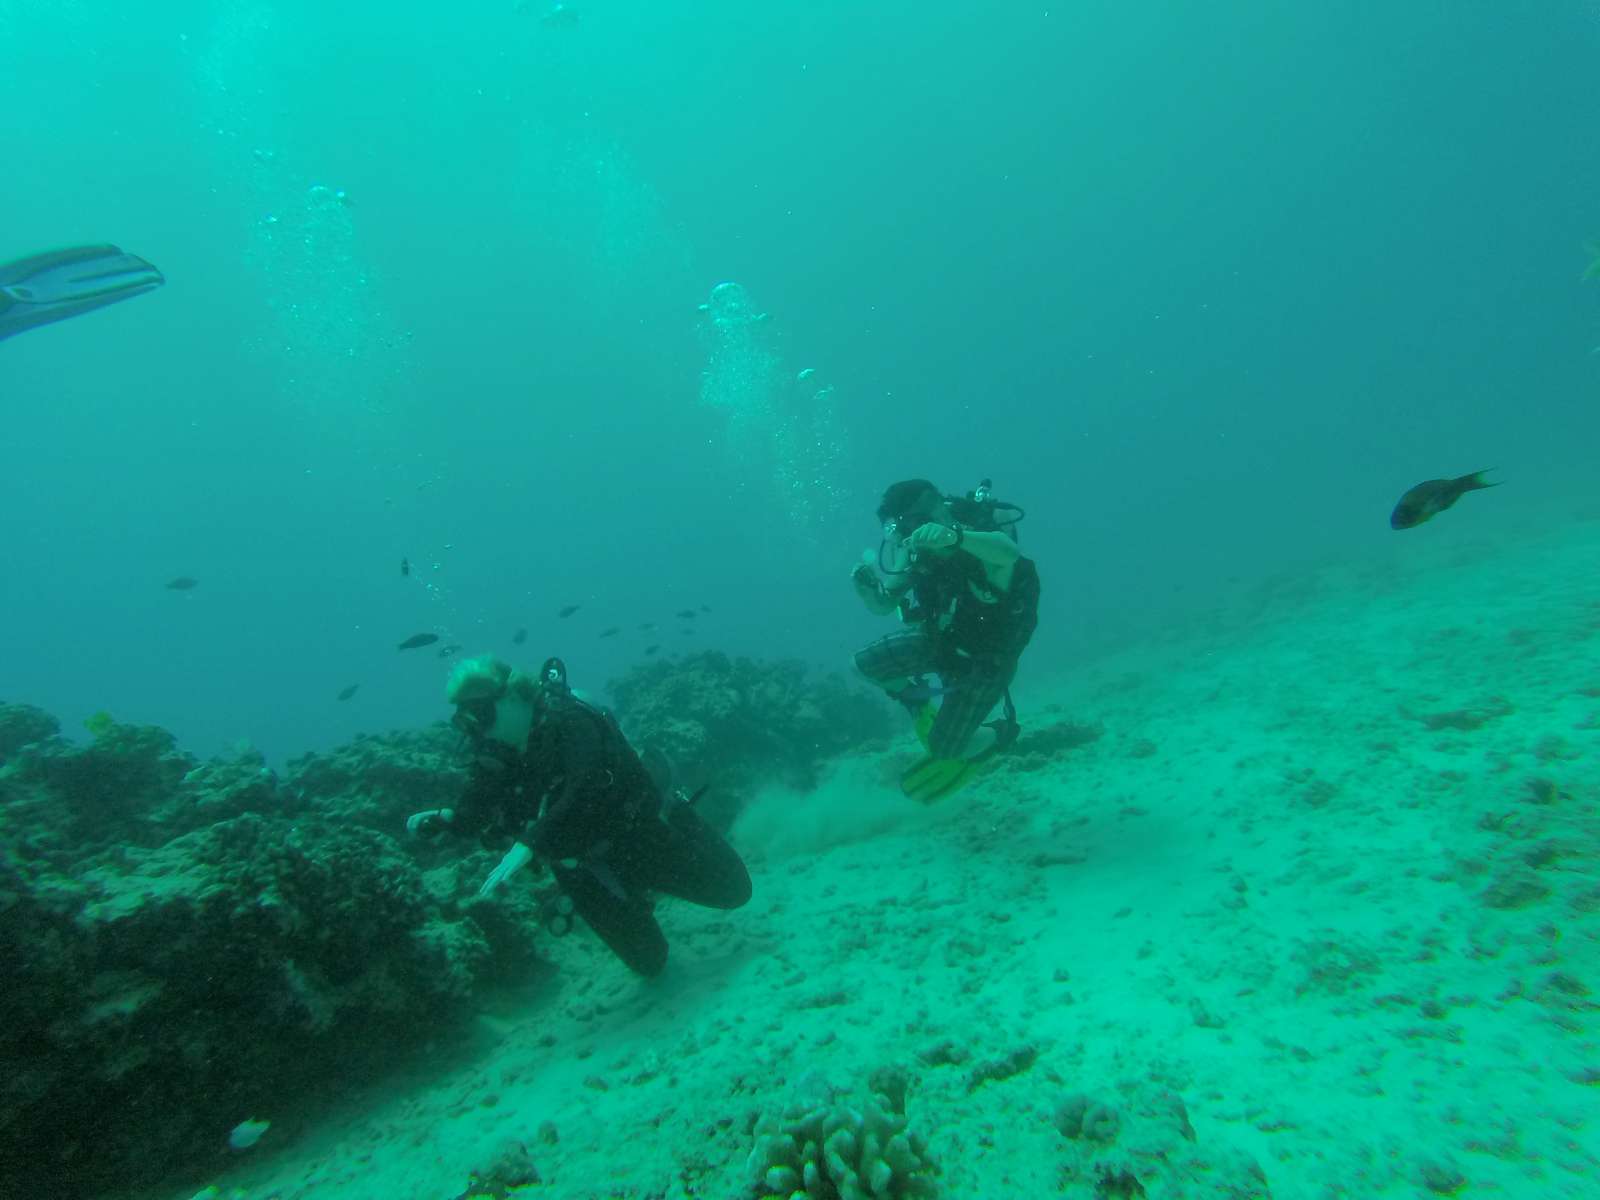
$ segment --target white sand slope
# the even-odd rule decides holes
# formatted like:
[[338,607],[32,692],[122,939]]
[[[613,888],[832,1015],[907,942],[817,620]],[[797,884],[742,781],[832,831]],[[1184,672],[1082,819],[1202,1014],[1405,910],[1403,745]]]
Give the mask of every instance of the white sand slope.
[[[1025,674],[1018,690],[1028,734],[1006,765],[931,810],[912,807],[894,786],[911,750],[846,761],[817,794],[761,796],[734,832],[756,878],[756,900],[732,915],[663,903],[674,958],[663,980],[635,981],[582,930],[555,946],[560,979],[467,1064],[283,1146],[268,1137],[219,1184],[251,1197],[450,1200],[508,1138],[523,1142],[543,1182],[512,1194],[579,1200],[746,1196],[752,1120],[811,1070],[858,1089],[885,1064],[910,1072],[907,1113],[941,1165],[943,1197],[1094,1196],[1096,1163],[1129,1162],[1158,1141],[1147,1112],[1180,1099],[1193,1135],[1169,1137],[1170,1170],[1142,1177],[1148,1197],[1238,1195],[1253,1163],[1278,1200],[1398,1196],[1600,1197],[1600,569],[1600,526],[1593,525],[1407,572],[1331,572],[1243,600],[1227,618],[1045,687]],[[1051,1115],[1076,1093],[1123,1115],[1118,1141],[1063,1137]],[[1101,737],[1073,747],[1067,721],[1097,727]],[[1010,1077],[973,1081],[1009,1055]]]

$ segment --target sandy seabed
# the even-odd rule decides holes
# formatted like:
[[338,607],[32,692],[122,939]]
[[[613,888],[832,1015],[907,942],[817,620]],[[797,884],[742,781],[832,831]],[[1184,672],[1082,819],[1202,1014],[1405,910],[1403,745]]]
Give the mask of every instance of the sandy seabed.
[[902,798],[894,782],[915,747],[843,760],[815,793],[759,796],[732,832],[755,877],[755,900],[734,914],[662,902],[673,958],[662,979],[635,980],[582,928],[550,948],[557,972],[539,994],[483,1015],[473,1048],[402,1091],[397,1085],[294,1137],[270,1131],[205,1193],[261,1200],[451,1200],[510,1143],[521,1143],[540,1181],[508,1194],[570,1200],[751,1197],[752,1122],[809,1075],[862,1093],[874,1069],[897,1066],[909,1082],[905,1115],[927,1141],[943,1197],[1109,1196],[1095,1165],[1119,1147],[1062,1135],[1058,1111],[1076,1095],[1123,1112],[1126,1132],[1153,1097],[1180,1103],[1193,1162],[1146,1178],[1147,1196],[1238,1196],[1239,1164],[1276,1200],[1395,1196],[1600,1197],[1600,1012],[1600,524],[1590,522],[1519,543],[1436,552],[1423,566],[1328,569],[1242,594],[1212,618],[1054,681],[1021,675],[1017,695],[1028,731],[1014,756],[956,796],[924,809]]

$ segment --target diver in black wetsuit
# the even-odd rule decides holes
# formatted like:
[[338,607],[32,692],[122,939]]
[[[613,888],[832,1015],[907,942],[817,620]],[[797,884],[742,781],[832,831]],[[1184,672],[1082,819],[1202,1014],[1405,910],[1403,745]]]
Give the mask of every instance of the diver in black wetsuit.
[[609,714],[572,695],[560,660],[548,660],[536,681],[489,656],[459,663],[447,687],[447,699],[458,709],[451,723],[468,737],[475,757],[470,781],[458,807],[415,813],[407,822],[408,832],[431,837],[447,830],[512,839],[512,846],[479,890],[484,897],[536,857],[546,863],[575,910],[624,963],[639,974],[653,977],[664,968],[669,946],[652,912],[654,892],[721,909],[736,909],[748,901],[753,887],[744,864],[732,847],[696,814],[691,799],[658,784]]

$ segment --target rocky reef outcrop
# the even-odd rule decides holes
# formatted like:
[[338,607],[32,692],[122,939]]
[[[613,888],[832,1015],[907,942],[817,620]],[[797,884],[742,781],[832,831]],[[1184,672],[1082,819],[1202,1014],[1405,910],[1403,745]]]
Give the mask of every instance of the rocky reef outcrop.
[[162,1180],[214,1162],[238,1121],[372,1074],[465,1013],[475,991],[538,971],[533,897],[515,896],[491,907],[471,903],[478,863],[400,839],[405,814],[460,788],[446,731],[366,739],[331,754],[303,757],[281,779],[251,750],[203,763],[179,751],[166,731],[96,718],[86,745],[65,741],[52,718],[26,706],[0,704],[0,956],[7,974],[0,1006],[0,1195],[79,1195]]
[[816,784],[818,770],[826,760],[848,750],[888,738],[894,728],[890,706],[870,689],[836,675],[812,676],[801,662],[761,662],[710,651],[673,661],[651,662],[608,684],[619,718],[634,744],[662,753],[690,786],[712,785],[701,809],[714,823],[727,827],[743,794],[767,782],[805,789]]
[[[456,1027],[494,990],[526,983],[547,968],[539,950],[549,889],[506,889],[489,904],[475,895],[499,854],[483,847],[435,845],[403,836],[408,813],[451,805],[467,781],[457,738],[445,725],[357,739],[332,751],[294,758],[280,774],[248,746],[206,762],[182,751],[167,731],[95,715],[85,740],[67,740],[54,717],[32,706],[0,703],[0,1062],[0,1195],[83,1195],[177,1181],[215,1165],[236,1125],[265,1111],[278,1114],[391,1068],[406,1051]],[[618,689],[632,732],[731,792],[766,777],[804,784],[824,759],[888,727],[882,702],[837,680],[807,681],[798,663],[766,666],[711,654],[634,673]]]

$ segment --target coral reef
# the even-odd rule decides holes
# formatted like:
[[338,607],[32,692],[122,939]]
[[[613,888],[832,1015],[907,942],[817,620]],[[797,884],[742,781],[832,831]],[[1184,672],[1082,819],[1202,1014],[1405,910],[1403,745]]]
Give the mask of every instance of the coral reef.
[[59,723],[54,717],[42,710],[30,705],[0,703],[0,766],[25,746],[55,738],[59,733]]
[[[128,725],[103,718],[93,724],[94,738],[84,747],[53,735],[19,747],[6,757],[7,802],[13,809],[10,819],[37,835],[46,831],[76,856],[118,845],[150,846],[216,819],[218,814],[195,814],[187,821],[179,800],[185,776],[198,765],[197,759],[179,752],[171,735],[157,727]],[[178,825],[176,829],[155,819],[156,810],[165,806],[177,810],[164,814]],[[0,726],[12,723],[0,716]]]
[[800,662],[760,663],[715,652],[705,652],[675,661],[658,661],[639,667],[608,685],[620,720],[634,743],[664,753],[683,777],[712,780],[715,793],[736,793],[771,781],[805,789],[815,784],[819,767],[827,758],[888,737],[893,728],[889,706],[875,693],[833,675],[811,680]]
[[782,1111],[763,1115],[755,1125],[756,1142],[745,1164],[754,1195],[783,1197],[787,1200],[913,1200],[938,1196],[934,1169],[921,1136],[907,1130],[908,1120],[904,1113],[905,1083],[903,1074],[878,1072],[872,1078],[873,1094],[858,1100],[813,1072],[802,1078]]
[[[249,746],[205,762],[181,751],[167,731],[96,714],[79,742],[63,738],[58,720],[35,707],[0,704],[0,957],[9,967],[0,1016],[0,1194],[90,1194],[116,1188],[167,1185],[225,1153],[230,1133],[245,1118],[270,1116],[274,1130],[294,1131],[297,1105],[386,1066],[417,1041],[416,1030],[464,1029],[473,1007],[542,973],[550,887],[516,888],[483,905],[476,894],[499,854],[404,838],[406,814],[452,804],[465,783],[456,736],[445,726],[356,740],[330,752],[301,756],[280,774]],[[637,727],[666,740],[675,758],[729,785],[775,775],[797,783],[810,778],[821,759],[888,725],[882,702],[837,680],[808,683],[799,665],[766,666],[705,654],[633,675],[618,688]],[[516,1172],[491,1171],[476,1182],[505,1191]],[[842,1146],[840,1130],[829,1126],[818,1141]],[[873,1109],[872,1129],[896,1123]],[[901,1155],[895,1129],[880,1136]]]
[[420,730],[390,733],[382,736],[358,735],[352,742],[324,753],[307,753],[289,761],[282,790],[298,798],[314,798],[318,809],[344,822],[391,833],[402,826],[411,812],[450,806],[459,798],[468,776],[455,751],[461,737],[441,723]]
[[3,705],[0,726],[8,752],[0,771],[0,956],[9,966],[0,1026],[0,1194],[81,1194],[164,1181],[215,1157],[240,1119],[267,1111],[293,1126],[285,1097],[307,1098],[393,1062],[422,1029],[448,1029],[485,987],[523,980],[539,969],[537,899],[527,888],[491,907],[471,902],[492,855],[465,860],[399,837],[404,813],[459,786],[446,737],[430,734],[368,739],[334,754],[301,760],[286,785],[249,749],[202,764],[178,751],[166,731],[96,718],[87,744],[67,743],[46,713]]

